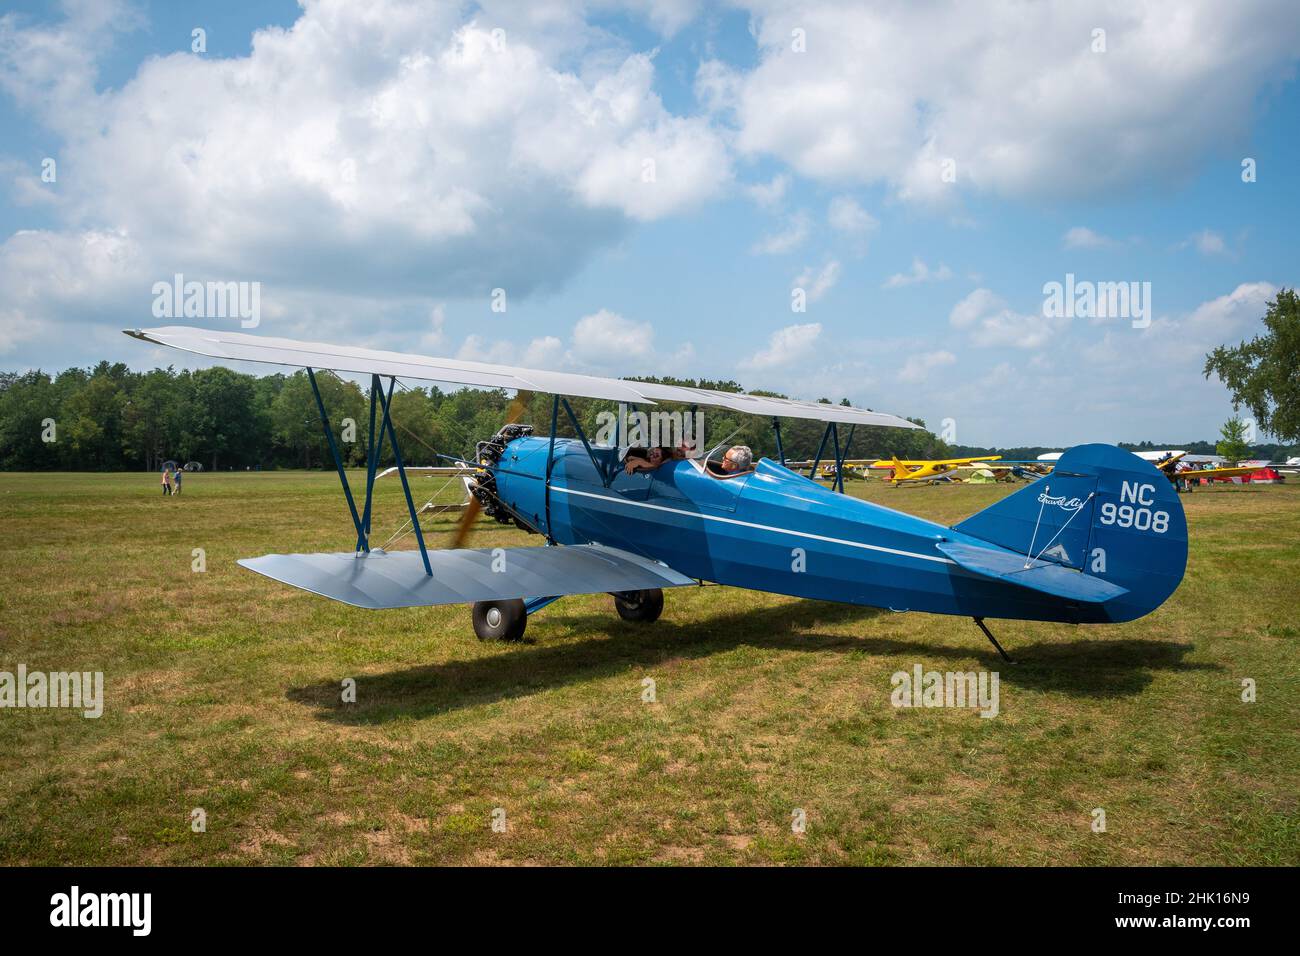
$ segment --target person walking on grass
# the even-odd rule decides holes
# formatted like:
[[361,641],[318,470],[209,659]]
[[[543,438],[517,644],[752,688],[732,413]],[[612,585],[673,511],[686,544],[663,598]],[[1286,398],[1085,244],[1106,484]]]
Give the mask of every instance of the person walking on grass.
[[175,471],[174,478],[174,495],[179,496],[182,490],[183,467],[178,466]]
[[162,474],[162,492],[164,496],[170,496],[172,493],[171,476],[170,467],[164,467]]

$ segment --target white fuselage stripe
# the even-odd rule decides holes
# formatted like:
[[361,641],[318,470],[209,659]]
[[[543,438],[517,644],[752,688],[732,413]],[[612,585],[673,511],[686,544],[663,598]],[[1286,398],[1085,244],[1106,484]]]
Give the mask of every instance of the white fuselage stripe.
[[957,564],[946,557],[926,555],[882,546],[760,524],[722,516],[693,512],[627,499],[620,496],[598,494],[552,485],[551,492],[591,498],[609,502],[741,526],[781,534],[902,556],[944,564]]

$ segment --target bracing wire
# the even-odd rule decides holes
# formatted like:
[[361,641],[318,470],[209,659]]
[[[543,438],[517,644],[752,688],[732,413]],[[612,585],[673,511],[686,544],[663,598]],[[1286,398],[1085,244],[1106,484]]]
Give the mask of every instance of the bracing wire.
[[[1032,556],[1032,541],[1031,544],[1031,552],[1030,561],[1031,563],[1041,557],[1051,546],[1061,534],[1069,525],[1077,514],[1081,512],[1089,501],[1095,496],[1095,492],[1090,492],[1087,501],[1077,509],[1071,513],[1069,517],[1058,529],[1056,533],[1039,552],[1037,556]],[[1026,563],[1026,569],[1030,565]]]
[[1040,524],[1045,504],[1046,496],[1050,495],[1051,486],[1047,485],[1043,493],[1039,495],[1040,507],[1031,538],[1031,542],[1026,554],[1027,560],[1023,568],[1028,569],[1033,559],[1031,557],[1036,539],[1037,532]]

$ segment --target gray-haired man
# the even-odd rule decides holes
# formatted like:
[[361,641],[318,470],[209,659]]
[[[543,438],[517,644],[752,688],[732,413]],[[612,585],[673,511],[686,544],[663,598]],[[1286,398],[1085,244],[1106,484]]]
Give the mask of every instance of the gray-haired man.
[[732,477],[749,472],[753,469],[753,452],[748,446],[738,445],[728,450],[723,457],[719,466],[710,468],[710,473],[717,477]]

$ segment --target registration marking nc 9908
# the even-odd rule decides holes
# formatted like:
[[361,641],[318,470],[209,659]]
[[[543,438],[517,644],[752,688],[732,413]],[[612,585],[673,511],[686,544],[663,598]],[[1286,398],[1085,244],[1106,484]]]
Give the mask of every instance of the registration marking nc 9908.
[[1156,489],[1155,484],[1124,481],[1121,488],[1120,503],[1105,502],[1101,505],[1099,521],[1100,525],[1111,525],[1162,534],[1169,529],[1169,512],[1162,510],[1153,510]]

